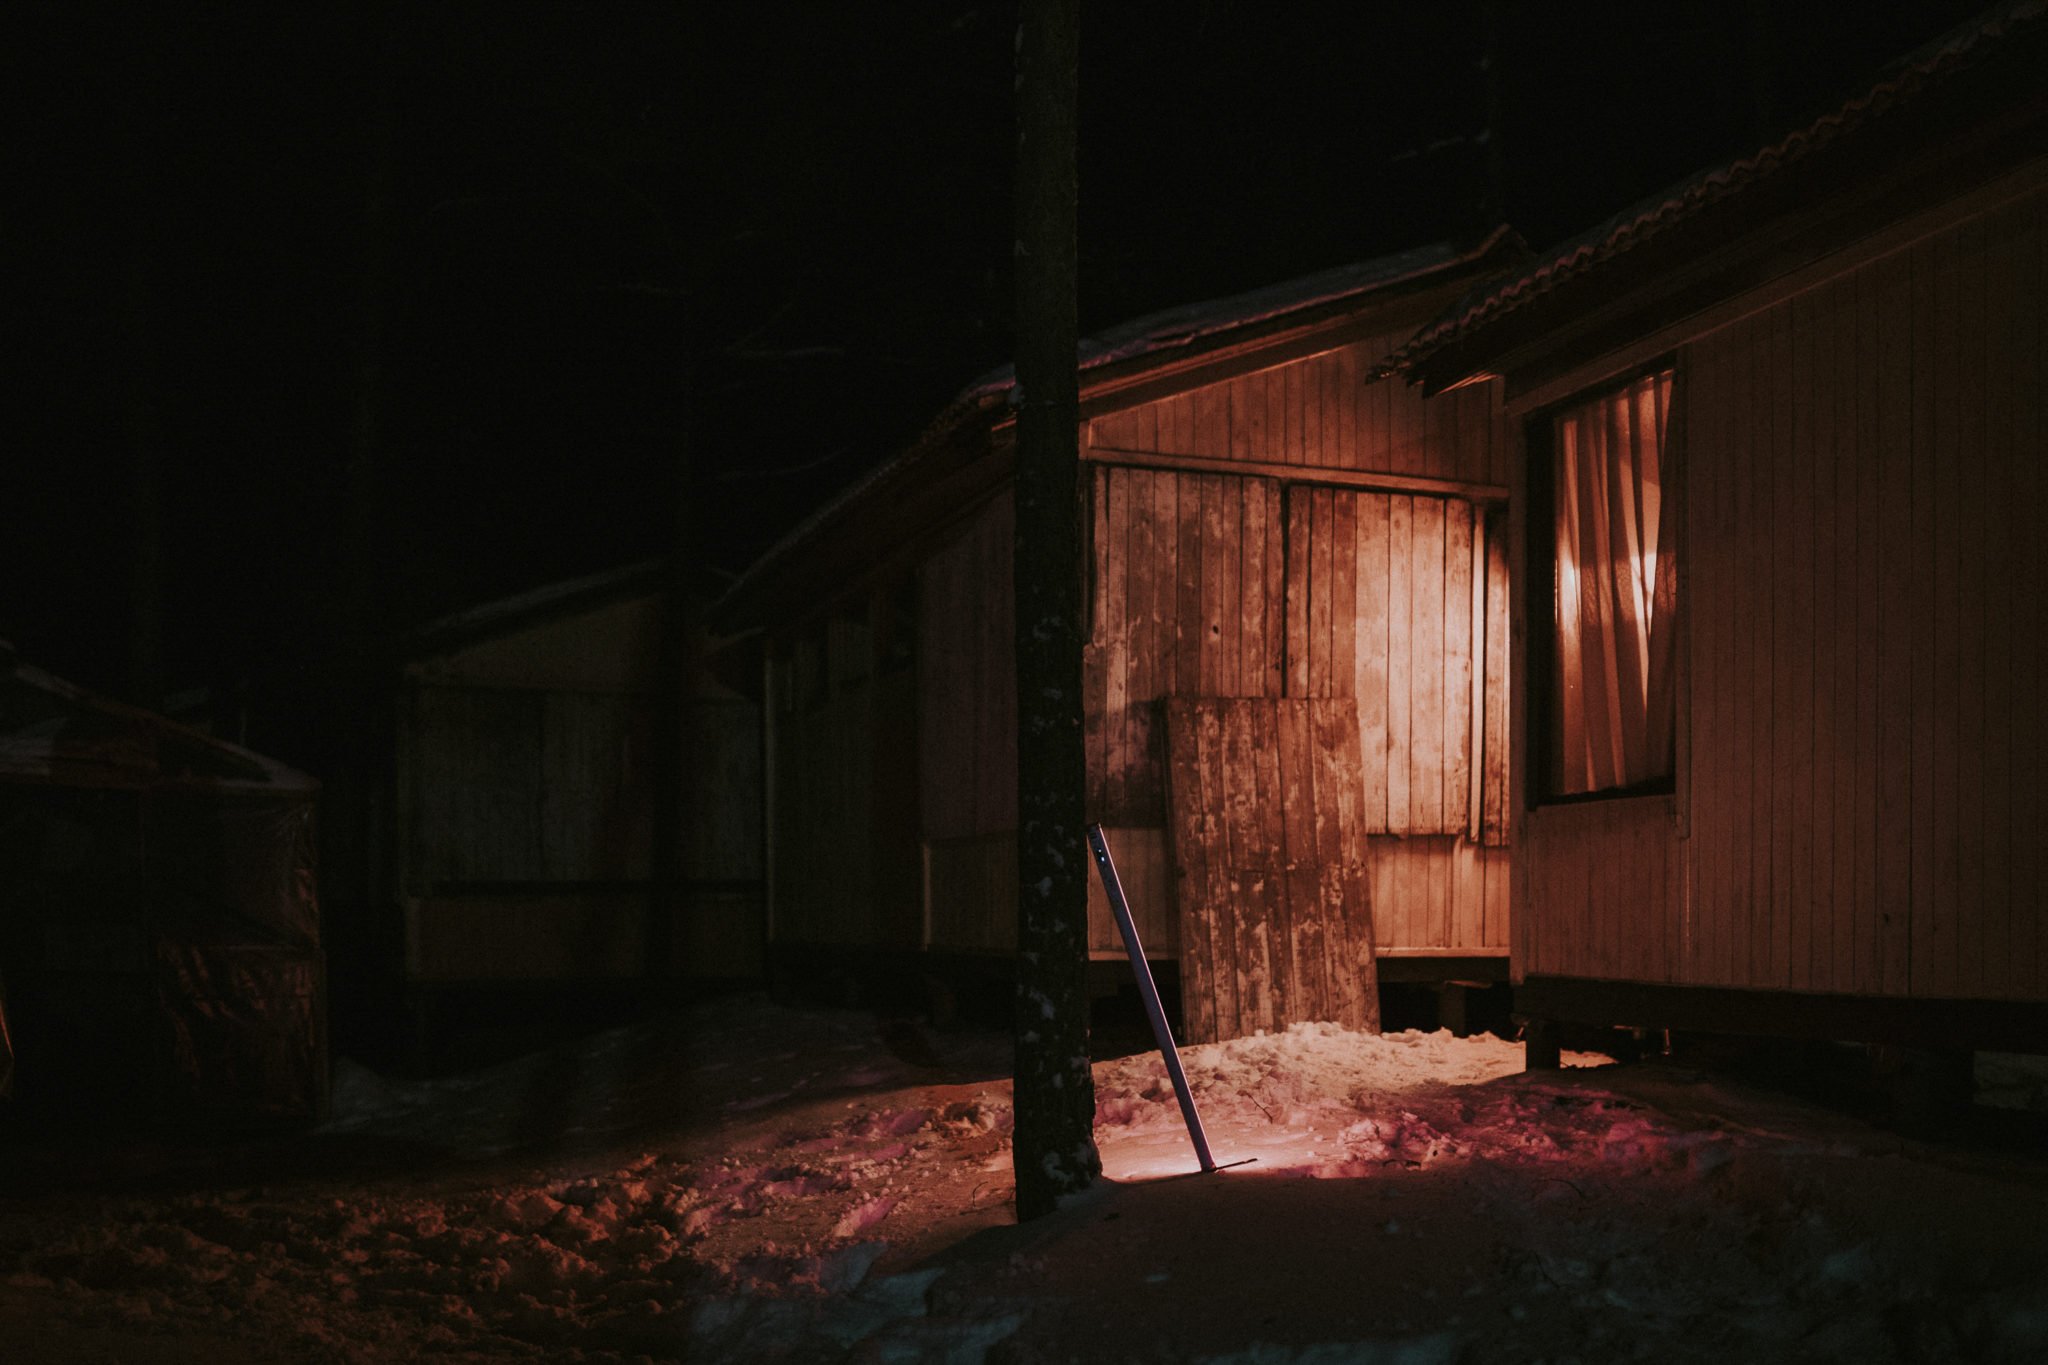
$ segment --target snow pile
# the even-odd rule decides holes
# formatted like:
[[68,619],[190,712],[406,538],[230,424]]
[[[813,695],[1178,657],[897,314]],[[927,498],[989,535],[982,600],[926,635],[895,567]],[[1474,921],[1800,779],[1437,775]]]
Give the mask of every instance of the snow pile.
[[[1183,1065],[1204,1115],[1286,1123],[1332,1107],[1367,1108],[1382,1098],[1417,1089],[1473,1085],[1519,1073],[1523,1065],[1521,1046],[1487,1034],[1458,1039],[1448,1032],[1363,1033],[1325,1022],[1296,1024],[1280,1032],[1180,1049]],[[1171,1114],[1174,1100],[1163,1060],[1154,1052],[1100,1064],[1095,1068],[1098,1124],[1111,1127],[1159,1119],[1162,1100]]]
[[930,1317],[925,1301],[935,1270],[870,1277],[887,1244],[863,1237],[885,1219],[898,1198],[858,1196],[821,1239],[786,1243],[764,1237],[730,1259],[695,1255],[716,1226],[853,1188],[856,1164],[686,1165],[647,1155],[620,1169],[542,1185],[497,1187],[452,1197],[279,1200],[248,1192],[124,1208],[20,1257],[8,1284],[47,1292],[71,1311],[164,1332],[231,1326],[287,1346],[296,1360],[349,1362],[409,1358],[416,1346],[446,1360],[533,1358],[602,1362],[648,1358],[827,1359],[870,1337],[986,1345],[1016,1330],[1016,1314]]
[[[1281,1031],[1180,1050],[1200,1116],[1219,1162],[1254,1161],[1269,1169],[1319,1177],[1357,1177],[1389,1164],[1416,1166],[1480,1156],[1553,1157],[1562,1149],[1540,1099],[1504,1091],[1471,1098],[1466,1092],[1522,1073],[1522,1047],[1488,1034],[1459,1039],[1447,1031],[1370,1034],[1327,1023],[1301,1023]],[[1096,1066],[1096,1123],[1107,1172],[1114,1178],[1144,1179],[1189,1170],[1190,1148],[1163,1060],[1149,1053]],[[1575,1136],[1573,1147],[1594,1140],[1625,1144],[1634,1132],[1625,1121]],[[1572,1053],[1567,1062],[1584,1067],[1606,1060]]]
[[[344,1071],[331,1170],[289,1184],[121,1199],[59,1196],[21,1200],[0,1236],[0,1331],[17,1311],[43,1331],[68,1321],[138,1346],[42,1359],[169,1358],[155,1336],[247,1339],[279,1358],[348,1365],[432,1359],[455,1362],[1200,1360],[1215,1365],[1525,1365],[1533,1360],[2048,1360],[2048,1166],[1917,1149],[1893,1135],[1665,1064],[1526,1076],[1515,1044],[1439,1033],[1356,1034],[1322,1023],[1183,1051],[1215,1156],[1250,1164],[1193,1179],[1194,1157],[1161,1059],[1148,1054],[1097,1064],[1098,1139],[1109,1181],[1028,1228],[1011,1224],[1011,1101],[1002,1038],[921,1037],[894,1020],[729,1001],[677,1031],[624,1030],[468,1076],[415,1084]],[[460,1143],[523,1156],[448,1162],[400,1176],[364,1174],[345,1154],[381,1140],[413,1153]]]

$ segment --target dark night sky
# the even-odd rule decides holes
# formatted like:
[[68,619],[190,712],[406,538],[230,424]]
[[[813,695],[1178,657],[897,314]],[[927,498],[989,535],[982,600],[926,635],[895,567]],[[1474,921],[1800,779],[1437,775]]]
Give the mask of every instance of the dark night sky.
[[[141,468],[159,476],[166,687],[266,676],[320,653],[352,555],[347,472],[363,394],[377,399],[371,599],[385,627],[662,550],[674,526],[676,456],[688,441],[704,559],[732,571],[850,477],[914,434],[957,388],[1007,353],[1012,4],[830,4],[21,4],[0,19],[17,134],[6,141],[9,365],[0,629],[32,661],[105,691],[126,691]],[[1483,226],[1480,3],[1305,5],[1195,0],[1083,7],[1080,308],[1084,331],[1175,302],[1232,292]],[[1760,3],[1507,3],[1500,48],[1505,217],[1539,248],[1852,92],[1882,65],[1977,9],[1967,0],[1780,8]]]

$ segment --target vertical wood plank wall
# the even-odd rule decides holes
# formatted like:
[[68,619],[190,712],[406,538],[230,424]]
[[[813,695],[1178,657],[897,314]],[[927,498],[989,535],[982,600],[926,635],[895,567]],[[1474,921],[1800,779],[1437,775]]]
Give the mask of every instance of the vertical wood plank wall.
[[[1360,377],[1409,334],[1404,330],[1097,418],[1084,428],[1084,456],[1092,460],[1092,628],[1085,664],[1090,817],[1150,840],[1163,840],[1164,747],[1159,704],[1166,696],[1250,697],[1360,695],[1361,705],[1376,936],[1381,953],[1504,953],[1508,942],[1507,773],[1507,565],[1502,524],[1464,500],[1313,486],[1318,470],[1365,471],[1504,486],[1508,461],[1496,386],[1472,387],[1427,400],[1403,382],[1362,384]],[[1303,481],[1116,465],[1118,453],[1300,466]],[[1133,896],[1141,921],[1173,922],[1170,903],[1149,906]],[[1475,756],[1472,693],[1475,670],[1484,687]],[[1156,895],[1171,896],[1170,877],[1158,877]],[[1474,573],[1484,575],[1474,613]]]
[[1842,274],[1688,343],[1679,354],[1688,452],[1689,763],[1684,837],[1667,798],[1538,808],[1527,817],[1518,971],[1695,984],[1916,997],[2048,997],[2038,834],[2048,787],[2048,714],[2020,683],[2039,674],[2048,626],[2048,543],[2039,532],[2043,490],[2048,190],[2038,192]]
[[1295,362],[1208,385],[1090,421],[1086,443],[1100,449],[1363,471],[1505,486],[1508,476],[1506,444],[1500,437],[1496,387],[1476,386],[1425,399],[1419,388],[1399,381],[1364,384],[1361,377],[1411,337],[1412,324]]
[[[407,922],[409,975],[420,981],[556,980],[635,975],[641,971],[654,810],[649,762],[654,701],[647,694],[415,682],[407,688],[401,721],[400,886]],[[757,808],[747,797],[760,789],[759,708],[740,698],[697,697],[686,706],[693,764],[688,791],[696,811],[677,832],[688,893],[675,941],[681,970],[711,975],[744,975],[758,969],[760,846]]]
[[979,509],[918,570],[917,710],[920,819],[925,861],[926,946],[946,949],[1007,952],[1014,948],[1016,889],[1016,722],[1012,576],[1013,498],[1007,490]]
[[775,708],[774,737],[774,873],[771,918],[773,936],[777,942],[808,944],[870,944],[884,941],[872,884],[870,806],[874,738],[872,658],[865,614],[858,619],[837,615],[807,624],[771,659],[771,705]]

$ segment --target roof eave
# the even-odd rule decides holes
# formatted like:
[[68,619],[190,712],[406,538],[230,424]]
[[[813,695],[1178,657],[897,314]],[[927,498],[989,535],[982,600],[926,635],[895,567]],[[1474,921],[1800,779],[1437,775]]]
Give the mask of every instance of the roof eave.
[[[1358,316],[1379,312],[1450,281],[1499,271],[1528,258],[1527,244],[1509,227],[1499,224],[1473,243],[1415,270],[1239,322],[1208,327],[1179,338],[1150,338],[1142,349],[1081,359],[1080,396],[1084,413],[1149,401],[1142,389],[1189,380],[1191,372],[1215,365],[1257,369],[1292,348],[1311,344]],[[713,628],[730,632],[760,626],[776,593],[774,580],[810,546],[830,536],[899,486],[910,473],[943,451],[976,442],[984,443],[979,455],[1000,455],[1001,436],[1014,422],[1008,366],[977,379],[945,409],[917,441],[861,479],[770,548],[714,608]]]

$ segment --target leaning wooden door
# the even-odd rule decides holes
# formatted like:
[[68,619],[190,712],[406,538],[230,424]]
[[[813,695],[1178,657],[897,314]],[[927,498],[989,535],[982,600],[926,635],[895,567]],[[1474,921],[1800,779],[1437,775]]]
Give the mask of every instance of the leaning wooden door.
[[1352,1028],[1378,1029],[1378,1004],[1360,792],[1357,715],[1349,699],[1175,698],[1167,701],[1168,812],[1180,921],[1180,965],[1184,1022],[1189,1042],[1213,1041],[1313,1020],[1331,1020]]

